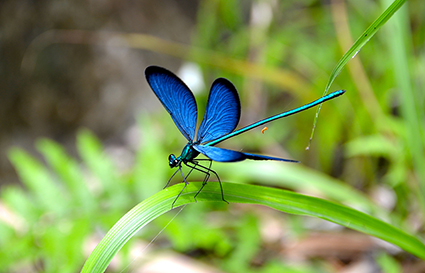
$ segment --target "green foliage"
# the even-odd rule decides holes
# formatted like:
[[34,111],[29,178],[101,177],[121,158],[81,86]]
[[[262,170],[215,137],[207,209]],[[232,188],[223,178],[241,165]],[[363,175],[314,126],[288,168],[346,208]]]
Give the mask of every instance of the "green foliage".
[[[222,144],[229,148],[252,150],[266,154],[280,155],[301,160],[302,166],[270,162],[244,162],[236,164],[214,163],[214,167],[224,182],[233,181],[241,185],[224,183],[228,201],[257,203],[292,213],[319,217],[385,239],[423,258],[423,213],[425,209],[424,133],[423,90],[424,34],[420,25],[423,15],[419,1],[408,3],[386,22],[404,1],[398,1],[377,20],[372,21],[389,6],[391,2],[350,1],[341,9],[334,3],[323,7],[319,1],[268,1],[205,0],[200,3],[192,44],[187,47],[155,46],[142,48],[194,61],[202,65],[207,82],[217,76],[228,77],[238,87],[243,105],[242,125],[317,98],[333,84],[349,91],[341,98],[323,107],[309,152],[304,150],[311,132],[312,111],[270,125],[264,136],[258,129]],[[128,169],[118,170],[116,160],[89,130],[81,130],[77,137],[78,159],[71,157],[59,143],[43,138],[35,144],[39,153],[36,157],[19,148],[10,149],[9,157],[23,185],[1,188],[0,205],[11,215],[0,220],[0,268],[7,272],[35,271],[40,272],[78,272],[91,251],[90,241],[97,243],[124,214],[143,200],[135,209],[146,208],[120,222],[137,218],[145,224],[168,210],[181,185],[160,191],[172,173],[165,160],[169,152],[178,153],[185,143],[167,115],[140,119],[142,133],[140,149],[131,152],[132,162]],[[326,272],[327,262],[288,266],[279,254],[269,254],[256,266],[253,261],[264,252],[261,234],[262,215],[255,210],[249,211],[219,202],[200,202],[188,206],[175,218],[169,214],[164,214],[142,229],[136,239],[150,241],[165,226],[161,237],[168,244],[156,246],[178,251],[198,258],[227,272]],[[129,237],[144,224],[127,222],[124,230],[115,226],[121,237],[113,237],[109,232],[105,240],[119,239],[119,244],[103,241],[90,257],[87,266],[104,254],[111,259]],[[272,19],[267,23],[258,23],[246,17],[254,6],[264,4],[271,9]],[[384,187],[395,194],[395,204],[385,207],[370,196],[375,187]],[[388,254],[379,254],[375,260],[384,272],[400,272],[400,262]],[[198,200],[219,201],[220,197],[216,183],[209,183]],[[120,253],[119,265],[109,270],[119,272],[131,261],[130,252],[134,239]],[[306,233],[310,230],[303,225],[305,219],[278,214],[293,224],[294,233]],[[198,183],[191,183],[178,203],[191,203]],[[271,186],[317,195],[324,199],[267,188]],[[278,194],[281,198],[269,203],[267,194]],[[351,37],[359,37],[354,46],[343,55],[353,42]],[[201,175],[194,173],[190,180],[201,180]],[[163,201],[146,204],[158,197]],[[104,258],[102,266],[106,267],[110,261]],[[256,183],[259,187],[248,186],[243,183]],[[138,47],[129,40],[128,47]],[[265,200],[256,200],[264,193]],[[345,23],[347,28],[338,30]]]
[[[232,203],[239,203],[263,205],[292,214],[317,217],[379,238],[398,246],[420,258],[425,259],[425,245],[417,238],[387,223],[356,210],[321,199],[307,196],[292,192],[261,186],[256,186],[240,184],[222,183],[227,200]],[[136,206],[118,221],[98,245],[88,259],[81,272],[104,272],[111,260],[123,245],[140,229],[157,217],[168,211],[180,192],[180,185],[175,185],[152,196]],[[242,227],[239,231],[240,240],[229,261],[223,263],[233,271],[250,261],[258,250],[259,238],[255,227],[257,223],[255,218],[246,218],[247,222],[243,223]],[[218,183],[209,183],[197,197],[198,201],[221,201],[221,191]],[[195,202],[193,197],[200,189],[203,183],[192,183],[187,186],[187,190],[181,194],[175,205],[179,206]]]

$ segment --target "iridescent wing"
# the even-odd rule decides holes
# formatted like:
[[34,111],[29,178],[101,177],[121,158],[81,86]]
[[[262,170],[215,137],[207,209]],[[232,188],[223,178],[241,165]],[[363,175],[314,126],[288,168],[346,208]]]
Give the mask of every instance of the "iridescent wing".
[[181,79],[171,72],[163,68],[155,66],[148,66],[145,71],[145,76],[150,86],[167,111],[171,116],[175,124],[188,141],[194,141],[195,133],[197,122],[197,108],[196,101],[193,94]]
[[226,79],[222,78],[218,78],[213,83],[209,95],[206,109],[204,117],[197,134],[197,143],[204,143],[216,139],[233,131],[239,122],[241,109],[239,97],[236,89],[232,83]]
[[279,161],[294,162],[298,163],[298,161],[294,160],[280,158],[248,153],[246,153],[230,150],[212,146],[198,145],[194,145],[195,150],[203,154],[214,161],[221,162],[235,162],[242,161],[247,159],[256,160],[274,160]]

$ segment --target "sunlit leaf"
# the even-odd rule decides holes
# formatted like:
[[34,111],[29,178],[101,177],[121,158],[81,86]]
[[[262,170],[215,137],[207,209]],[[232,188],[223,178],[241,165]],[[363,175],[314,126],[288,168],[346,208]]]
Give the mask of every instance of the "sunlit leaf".
[[[226,183],[222,183],[226,200],[232,203],[241,203],[262,205],[292,214],[316,217],[377,237],[398,246],[407,251],[425,260],[425,245],[418,239],[411,235],[384,222],[366,214],[345,206],[321,199],[283,190],[260,186]],[[83,267],[82,272],[104,272],[114,256],[135,233],[153,220],[171,209],[171,205],[180,191],[182,184],[177,184],[156,194],[137,205],[116,223],[94,250]],[[207,201],[221,201],[221,192],[218,183],[209,183],[198,196],[198,202]],[[175,204],[176,207],[194,202],[193,196],[199,191],[201,183],[190,183]]]

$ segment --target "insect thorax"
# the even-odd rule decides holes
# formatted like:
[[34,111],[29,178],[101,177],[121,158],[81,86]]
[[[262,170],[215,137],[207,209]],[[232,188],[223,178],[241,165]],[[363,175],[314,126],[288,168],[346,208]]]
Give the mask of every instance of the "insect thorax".
[[179,158],[181,158],[179,159],[185,163],[188,162],[190,162],[199,155],[199,152],[197,151],[193,148],[193,144],[192,142],[188,142],[183,149],[181,154]]

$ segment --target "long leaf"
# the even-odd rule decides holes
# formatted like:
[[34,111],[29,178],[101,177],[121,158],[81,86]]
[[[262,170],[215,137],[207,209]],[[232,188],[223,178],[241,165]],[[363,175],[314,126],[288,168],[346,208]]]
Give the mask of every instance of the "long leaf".
[[[372,24],[368,27],[343,56],[336,65],[331,73],[330,77],[327,84],[325,88],[324,95],[326,95],[335,79],[339,74],[347,63],[358,54],[361,49],[376,33],[394,14],[407,0],[395,0]],[[317,122],[318,116],[321,109],[321,105],[319,105],[316,114],[310,138],[310,142],[312,140]]]
[[[425,260],[425,245],[418,239],[391,225],[366,214],[345,206],[321,199],[279,189],[250,185],[226,183],[222,183],[226,200],[232,203],[244,203],[264,205],[287,213],[317,217],[376,237],[391,243]],[[97,246],[87,260],[81,272],[104,272],[114,256],[131,237],[148,223],[171,209],[171,205],[183,186],[178,184],[159,192],[137,205],[118,221]],[[208,183],[197,197],[198,201],[221,201],[221,193],[218,183]],[[195,202],[193,198],[202,183],[190,183],[184,192],[175,203],[175,207]]]

